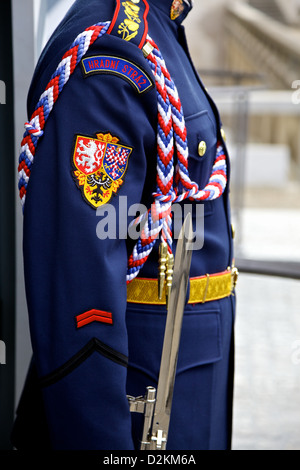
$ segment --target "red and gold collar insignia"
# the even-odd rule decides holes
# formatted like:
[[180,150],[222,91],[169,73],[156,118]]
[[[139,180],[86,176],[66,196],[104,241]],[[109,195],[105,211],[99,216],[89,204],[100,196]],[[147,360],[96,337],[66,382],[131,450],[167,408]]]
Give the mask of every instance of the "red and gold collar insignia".
[[123,179],[127,170],[128,160],[133,148],[119,144],[119,138],[113,136],[109,133],[106,134],[98,133],[95,138],[88,136],[76,135],[75,145],[72,157],[72,175],[78,188],[80,189],[84,199],[91,207],[96,208],[109,202],[113,194],[117,193],[118,188],[123,184]]
[[170,15],[172,20],[176,20],[182,13],[183,12],[185,7],[184,8],[183,0],[174,0],[171,7],[171,11]]
[[141,49],[144,45],[148,30],[147,16],[149,11],[149,6],[147,0],[116,0],[116,6],[115,13],[107,33],[114,35],[126,41],[130,41],[136,44]]

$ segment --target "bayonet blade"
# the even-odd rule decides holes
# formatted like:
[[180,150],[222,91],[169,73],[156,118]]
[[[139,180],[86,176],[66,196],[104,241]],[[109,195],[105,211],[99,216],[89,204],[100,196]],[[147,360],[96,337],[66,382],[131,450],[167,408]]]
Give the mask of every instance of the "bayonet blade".
[[172,285],[168,304],[168,308],[159,377],[157,391],[157,397],[153,420],[151,449],[165,449],[167,441],[172,403],[180,340],[183,316],[189,279],[189,275],[192,255],[192,223],[190,212],[185,219],[181,229],[177,244]]

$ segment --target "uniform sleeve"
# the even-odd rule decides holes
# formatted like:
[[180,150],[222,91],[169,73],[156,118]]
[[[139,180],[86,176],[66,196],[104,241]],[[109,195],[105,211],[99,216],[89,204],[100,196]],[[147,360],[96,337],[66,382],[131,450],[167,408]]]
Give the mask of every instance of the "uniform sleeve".
[[[33,351],[42,390],[53,449],[132,449],[131,420],[126,394],[126,372],[128,351],[126,325],[126,278],[127,262],[132,243],[126,239],[127,213],[132,204],[143,202],[153,190],[155,182],[155,168],[156,96],[153,88],[141,93],[136,85],[137,75],[125,68],[113,72],[108,61],[106,72],[85,74],[82,65],[78,66],[56,103],[45,127],[45,132],[39,143],[28,187],[24,213],[24,252],[25,278]],[[143,68],[142,52],[130,45],[129,52],[126,44],[115,38],[104,38],[99,49],[96,42],[88,56],[112,60],[128,60],[122,64],[133,68],[138,64],[140,71],[150,77],[150,71]]]

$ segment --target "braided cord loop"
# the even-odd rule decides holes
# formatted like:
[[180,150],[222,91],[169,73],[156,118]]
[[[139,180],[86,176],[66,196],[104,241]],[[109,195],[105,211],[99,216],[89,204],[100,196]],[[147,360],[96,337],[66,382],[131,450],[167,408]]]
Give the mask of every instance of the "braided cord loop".
[[[127,283],[131,282],[138,274],[148,258],[160,233],[161,240],[167,242],[169,253],[172,253],[172,204],[189,199],[196,201],[214,200],[222,195],[227,185],[227,174],[226,157],[222,145],[218,141],[216,157],[209,180],[204,189],[200,190],[198,184],[190,179],[188,168],[188,150],[187,131],[182,107],[177,88],[169,73],[161,53],[155,42],[148,35],[147,42],[153,47],[152,51],[146,58],[150,66],[155,80],[158,106],[157,153],[157,186],[156,191],[153,195],[154,201],[152,209],[135,220],[133,224],[142,223],[144,224],[140,239],[136,245],[128,262]],[[177,164],[174,176],[174,148],[176,148]],[[153,218],[153,208],[155,213]]]

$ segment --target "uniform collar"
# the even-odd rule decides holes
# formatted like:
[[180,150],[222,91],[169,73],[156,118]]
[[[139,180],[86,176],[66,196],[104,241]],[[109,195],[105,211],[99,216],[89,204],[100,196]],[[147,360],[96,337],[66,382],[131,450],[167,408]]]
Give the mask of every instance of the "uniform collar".
[[180,24],[185,18],[192,8],[193,4],[193,0],[148,0],[149,5],[153,4],[159,9],[165,13],[175,22]]

